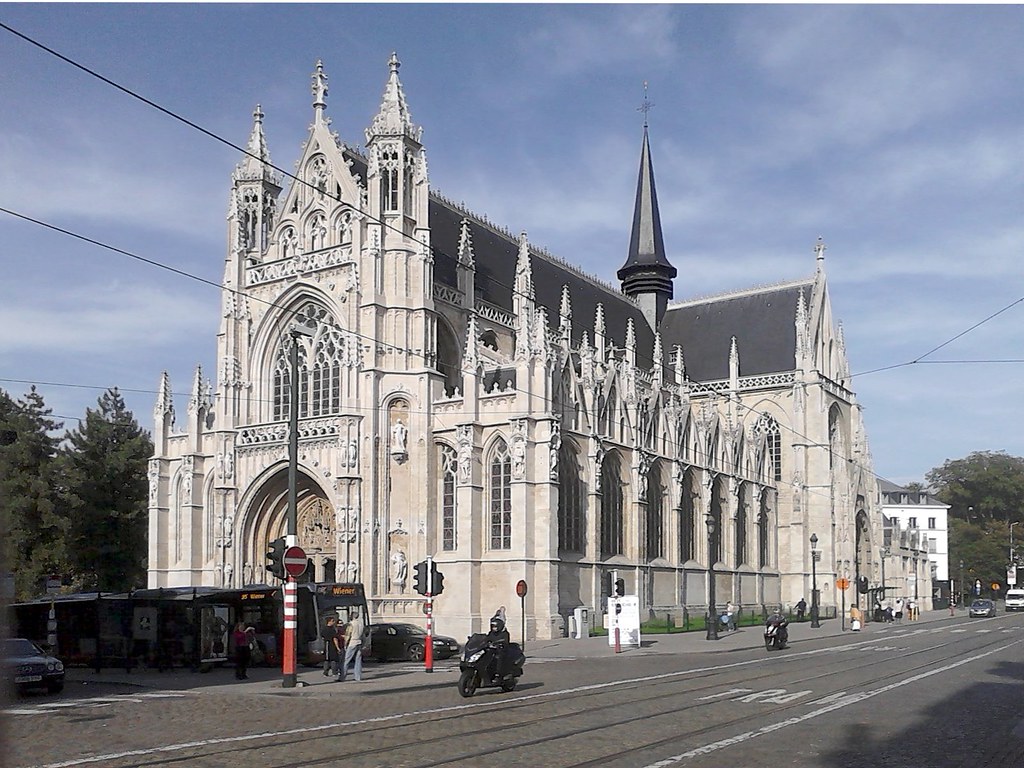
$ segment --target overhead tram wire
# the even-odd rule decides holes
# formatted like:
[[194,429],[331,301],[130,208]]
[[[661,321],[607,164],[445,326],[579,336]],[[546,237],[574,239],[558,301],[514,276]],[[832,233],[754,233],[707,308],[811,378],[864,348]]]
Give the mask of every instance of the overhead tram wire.
[[[371,221],[400,234],[404,234],[401,230],[374,216],[329,191],[321,190],[313,184],[282,168],[264,160],[246,149],[128,88],[17,30],[0,21],[0,27],[23,40],[131,97],[223,144],[261,163],[298,183],[316,190],[335,201],[351,207]],[[0,210],[64,233],[118,252],[205,283],[240,294],[241,292],[163,264],[151,261],[127,252],[60,229],[0,207]],[[1002,313],[1024,300],[1022,297],[954,337],[939,345],[915,360],[874,369],[856,374],[861,376],[923,362],[922,358],[933,353]],[[493,284],[511,291],[513,295],[531,298],[518,291],[515,287],[504,283],[489,275],[484,275]],[[404,348],[384,344],[348,330],[334,327],[379,345],[406,352]],[[457,259],[450,254],[431,246],[433,253],[457,264]],[[287,310],[275,303],[253,297],[249,297],[278,309]],[[640,353],[641,359],[653,363],[653,359]],[[807,440],[811,439],[787,427],[796,435]]]
[[[324,190],[288,171],[250,152],[245,148],[227,139],[123,85],[107,77],[0,21],[0,27],[28,43],[137,100],[213,139],[263,164],[290,179],[318,192],[335,201],[349,206],[371,221],[400,234],[404,235],[403,231],[372,215],[330,191]],[[881,367],[851,375],[851,378],[903,367],[922,362],[924,358],[977,328],[1023,301],[1022,297],[912,361]],[[489,275],[482,275],[494,285],[511,291],[512,295],[530,299],[513,285],[506,284]],[[457,265],[457,258],[431,245],[431,251]],[[641,360],[654,364],[654,360],[640,352]]]
[[[243,296],[281,311],[288,311],[288,308],[274,302],[248,295],[237,289],[231,288],[188,272],[133,253],[26,215],[0,207],[0,211],[63,234],[129,257],[144,263],[205,284]],[[779,423],[780,427],[809,443],[823,447],[835,458],[848,463],[855,462],[852,458],[837,453],[829,447],[821,444],[788,425]],[[354,337],[374,344],[381,347],[392,349],[409,354],[409,350],[382,342],[331,323],[322,323],[326,326],[350,334]],[[954,340],[1007,310],[1024,299],[1012,303],[950,340]],[[760,411],[737,401],[736,406],[755,414],[761,415]],[[861,464],[856,464],[876,478],[891,482]],[[553,400],[533,393],[532,396],[540,398],[549,405],[553,405]],[[377,409],[371,407],[362,408],[357,406],[353,409],[370,412]],[[423,354],[411,353],[428,363],[427,358]],[[515,386],[511,390],[528,394],[525,390]],[[902,363],[888,368],[894,368],[914,363]],[[87,385],[68,385],[52,384],[56,386],[75,386],[84,387]],[[272,402],[265,399],[254,399],[255,402]],[[945,342],[934,349],[939,349],[950,342]],[[718,393],[711,393],[713,397],[718,397]],[[152,394],[158,393],[153,389]],[[177,396],[184,396],[181,392]]]

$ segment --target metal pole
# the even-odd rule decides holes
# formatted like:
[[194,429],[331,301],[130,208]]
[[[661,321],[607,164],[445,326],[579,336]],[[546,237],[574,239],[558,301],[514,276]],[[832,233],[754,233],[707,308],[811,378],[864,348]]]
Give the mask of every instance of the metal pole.
[[846,630],[846,626],[845,601],[845,589],[841,590],[842,614],[841,630],[844,631]]
[[715,575],[714,566],[717,554],[714,547],[715,521],[713,516],[708,515],[707,523],[708,533],[708,555],[709,559],[708,570],[708,613],[706,635],[706,640],[718,640],[718,621],[715,592]]
[[817,535],[812,533],[810,538],[812,561],[812,587],[811,624],[811,628],[820,628],[818,593],[816,581],[816,570],[817,554],[816,547],[818,540]]
[[[290,331],[291,342],[290,355],[288,473],[288,490],[286,547],[297,546],[297,473],[298,451],[298,425],[300,389],[299,383],[298,348],[300,335],[311,336],[313,331],[293,325]],[[297,596],[295,578],[288,574],[284,587],[284,621],[282,667],[282,688],[294,688],[297,683],[296,665],[297,625]]]
[[432,611],[433,577],[433,562],[431,556],[427,556],[426,560],[427,566],[427,592],[426,596],[427,634],[425,642],[425,651],[424,655],[425,667],[426,673],[433,673]]

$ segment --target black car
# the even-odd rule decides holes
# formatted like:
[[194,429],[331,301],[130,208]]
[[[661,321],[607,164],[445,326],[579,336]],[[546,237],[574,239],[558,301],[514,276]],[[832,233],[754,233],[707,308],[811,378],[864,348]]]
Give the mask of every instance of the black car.
[[[378,661],[399,660],[422,661],[425,655],[426,631],[415,625],[404,623],[382,623],[371,625],[371,647],[370,656]],[[433,635],[433,659],[446,659],[459,654],[459,645],[456,640],[450,637]]]
[[65,674],[63,663],[58,659],[49,655],[39,646],[30,640],[22,638],[12,638],[2,640],[2,657],[5,675],[20,693],[32,687],[45,687],[51,694],[63,691]]

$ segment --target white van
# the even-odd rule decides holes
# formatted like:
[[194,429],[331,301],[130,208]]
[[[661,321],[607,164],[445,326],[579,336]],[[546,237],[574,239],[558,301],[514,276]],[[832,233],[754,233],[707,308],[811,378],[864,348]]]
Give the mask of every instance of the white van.
[[1006,591],[1005,602],[1005,611],[1019,611],[1024,610],[1024,589],[1012,588]]

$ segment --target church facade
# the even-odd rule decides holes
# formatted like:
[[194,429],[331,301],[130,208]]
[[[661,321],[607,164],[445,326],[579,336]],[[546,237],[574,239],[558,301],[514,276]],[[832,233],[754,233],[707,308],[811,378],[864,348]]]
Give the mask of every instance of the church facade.
[[[820,240],[810,275],[801,279],[695,300],[673,301],[674,267],[663,244],[647,125],[644,130],[630,245],[616,287],[590,277],[565,261],[431,191],[421,129],[413,123],[393,55],[380,109],[366,130],[365,152],[350,148],[329,128],[326,75],[318,62],[313,78],[313,125],[288,185],[273,171],[258,106],[246,153],[232,176],[215,384],[197,369],[184,425],[178,425],[166,373],[155,408],[155,454],[150,463],[149,586],[232,586],[273,581],[264,568],[268,542],[287,533],[288,414],[298,408],[297,542],[308,552],[315,581],[362,581],[375,619],[422,619],[422,598],[412,590],[411,565],[431,555],[445,576],[445,592],[434,601],[438,627],[447,634],[477,632],[501,604],[514,610],[516,582],[525,579],[527,638],[561,636],[575,607],[601,608],[613,570],[646,611],[677,616],[705,611],[712,577],[718,602],[751,607],[811,600],[811,534],[817,537],[816,577],[822,606],[839,606],[836,578],[877,580],[882,517],[861,412],[852,389],[843,336],[833,319]],[[298,402],[293,403],[289,356],[295,343],[299,361]]]

